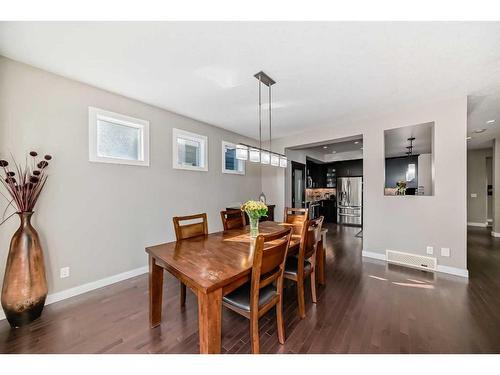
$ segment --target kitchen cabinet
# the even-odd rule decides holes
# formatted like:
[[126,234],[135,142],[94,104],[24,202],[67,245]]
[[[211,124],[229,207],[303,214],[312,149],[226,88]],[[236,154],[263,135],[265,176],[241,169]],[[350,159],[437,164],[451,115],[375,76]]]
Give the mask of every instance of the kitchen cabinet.
[[363,176],[363,162],[362,158],[357,160],[349,160],[323,164],[316,163],[308,160],[306,166],[307,172],[307,176],[311,178],[312,182],[312,187],[308,183],[307,187],[312,188],[336,188],[336,181],[337,177],[359,177]]
[[363,176],[363,159],[358,159],[356,160],[351,160],[341,161],[334,163],[336,168],[336,173],[337,177],[359,177]]

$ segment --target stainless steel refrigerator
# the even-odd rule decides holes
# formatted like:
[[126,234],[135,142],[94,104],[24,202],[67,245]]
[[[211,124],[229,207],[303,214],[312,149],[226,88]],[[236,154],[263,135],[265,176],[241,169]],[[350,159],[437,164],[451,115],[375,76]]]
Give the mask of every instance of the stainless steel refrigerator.
[[337,179],[337,223],[339,224],[362,225],[362,177],[342,177]]

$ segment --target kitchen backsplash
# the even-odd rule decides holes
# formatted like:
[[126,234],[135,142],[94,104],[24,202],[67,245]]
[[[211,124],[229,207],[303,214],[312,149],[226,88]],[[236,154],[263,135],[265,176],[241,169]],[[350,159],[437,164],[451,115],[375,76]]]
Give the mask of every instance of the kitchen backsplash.
[[334,195],[335,197],[336,192],[336,188],[309,188],[307,189],[306,190],[306,201],[315,201],[325,199],[329,199],[330,195]]

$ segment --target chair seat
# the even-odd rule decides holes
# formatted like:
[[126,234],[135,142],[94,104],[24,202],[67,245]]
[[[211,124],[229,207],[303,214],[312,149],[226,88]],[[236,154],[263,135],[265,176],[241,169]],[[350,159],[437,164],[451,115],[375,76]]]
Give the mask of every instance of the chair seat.
[[[292,275],[296,276],[298,273],[298,258],[294,256],[290,257],[286,260],[285,268],[285,272],[284,270],[285,275]],[[310,262],[305,260],[304,263],[304,273],[308,274],[311,270],[312,266]]]
[[[250,283],[246,283],[237,289],[227,295],[223,297],[223,302],[229,304],[238,308],[246,311],[250,311],[250,291],[251,287]],[[259,307],[263,306],[270,301],[273,297],[277,296],[277,291],[274,285],[271,284],[267,286],[260,289],[259,294]]]

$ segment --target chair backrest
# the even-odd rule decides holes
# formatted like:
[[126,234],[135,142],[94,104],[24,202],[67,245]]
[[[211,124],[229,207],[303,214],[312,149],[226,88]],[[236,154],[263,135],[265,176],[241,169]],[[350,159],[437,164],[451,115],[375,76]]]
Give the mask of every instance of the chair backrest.
[[284,211],[284,222],[285,222],[289,224],[298,224],[303,225],[303,224],[308,218],[308,210],[305,208],[296,208],[286,207]]
[[[201,213],[203,214],[198,214],[186,216],[174,217],[173,218],[174,227],[177,240],[181,240],[204,235],[208,235],[208,230],[207,217],[206,213]],[[183,225],[181,223],[185,221],[196,221],[196,222]]]
[[301,239],[298,257],[299,261],[299,269],[303,268],[303,264],[304,260],[308,260],[315,255],[318,244],[321,239],[321,235],[322,225],[324,218],[322,215],[321,217],[314,219],[306,221],[304,225],[302,230]]
[[240,210],[229,210],[225,211],[221,211],[220,213],[223,226],[224,230],[227,230],[245,227],[246,223],[244,212]]
[[251,308],[258,308],[259,290],[268,285],[275,280],[277,280],[278,290],[282,289],[284,267],[291,236],[291,228],[286,228],[279,232],[267,235],[258,235],[255,241],[253,265],[252,269],[251,290],[250,300],[251,304]]

